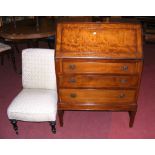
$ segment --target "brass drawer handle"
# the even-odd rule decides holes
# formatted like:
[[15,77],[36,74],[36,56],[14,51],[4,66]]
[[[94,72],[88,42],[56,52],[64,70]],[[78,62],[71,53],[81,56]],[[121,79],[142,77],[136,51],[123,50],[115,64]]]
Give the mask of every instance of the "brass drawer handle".
[[119,98],[125,98],[125,94],[123,93],[122,92],[119,96]]
[[127,83],[127,79],[121,79],[120,82],[123,83]]
[[121,68],[123,71],[127,71],[128,70],[128,66],[123,66]]
[[71,98],[75,98],[77,95],[75,93],[71,93],[70,96]]
[[68,82],[71,83],[76,83],[76,79],[72,78],[71,79],[70,78]]
[[70,64],[69,67],[69,69],[74,70],[76,67],[76,65],[74,64]]

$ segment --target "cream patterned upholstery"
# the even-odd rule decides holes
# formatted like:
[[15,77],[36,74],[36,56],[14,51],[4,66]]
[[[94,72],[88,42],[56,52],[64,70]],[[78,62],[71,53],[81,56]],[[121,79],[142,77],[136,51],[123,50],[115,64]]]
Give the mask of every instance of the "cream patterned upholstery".
[[35,88],[52,89],[56,89],[55,69],[54,56],[54,50],[50,50],[32,49],[27,49],[22,51],[22,68],[23,74],[22,78],[23,88]]
[[13,119],[25,121],[41,122],[44,121],[54,121],[56,120],[57,102],[57,93],[55,90],[35,89],[23,89],[17,96],[13,101],[11,105],[9,106],[8,111],[8,115],[9,119]]
[[0,52],[7,51],[5,50],[10,50],[11,48],[12,47],[3,43],[0,43]]
[[22,77],[23,89],[12,102],[8,108],[7,112],[9,120],[14,119],[14,120],[31,121],[36,122],[49,121],[55,121],[56,119],[57,105],[57,95],[56,84],[55,69],[54,54],[54,50],[48,49],[25,49],[22,53]]

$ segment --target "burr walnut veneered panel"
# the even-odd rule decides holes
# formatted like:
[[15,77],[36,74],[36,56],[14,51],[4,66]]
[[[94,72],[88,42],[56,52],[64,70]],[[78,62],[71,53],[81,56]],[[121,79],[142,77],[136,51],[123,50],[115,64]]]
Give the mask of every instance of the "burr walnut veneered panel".
[[142,43],[141,36],[141,32],[140,25],[138,24],[117,24],[97,23],[99,24],[87,23],[88,24],[78,23],[68,24],[62,23],[64,24],[58,24],[57,37],[57,57],[61,56],[66,57],[70,56],[75,57],[94,57],[115,58],[141,58],[142,56],[141,51],[142,53],[141,41]]
[[56,69],[58,92],[58,107],[60,122],[63,126],[63,110],[92,110],[127,111],[129,112],[130,120],[129,126],[132,127],[137,108],[137,101],[143,63],[142,56],[142,42],[141,27],[139,24],[121,23],[60,23],[57,27],[56,50]]

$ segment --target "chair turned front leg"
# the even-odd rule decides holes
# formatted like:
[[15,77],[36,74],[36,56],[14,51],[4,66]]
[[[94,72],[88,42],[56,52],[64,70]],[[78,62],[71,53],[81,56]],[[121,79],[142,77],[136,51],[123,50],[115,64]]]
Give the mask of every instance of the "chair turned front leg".
[[136,111],[129,111],[129,118],[130,116],[129,126],[130,128],[133,127],[135,117],[136,113]]
[[12,124],[15,131],[18,136],[18,131],[17,120],[13,119],[9,121],[12,123],[10,124]]
[[56,134],[56,121],[53,121],[49,122],[49,123],[51,127],[52,132],[55,134]]

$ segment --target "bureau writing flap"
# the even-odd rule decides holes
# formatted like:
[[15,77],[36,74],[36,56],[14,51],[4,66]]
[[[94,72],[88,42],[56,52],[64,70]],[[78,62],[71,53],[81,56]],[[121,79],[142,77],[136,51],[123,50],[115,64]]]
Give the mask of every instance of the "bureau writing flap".
[[119,59],[119,58],[123,59],[142,58],[142,41],[141,26],[140,24],[118,23],[59,23],[57,27],[56,51],[56,56],[59,57],[81,57],[79,58],[86,57],[94,57],[98,58],[98,57]]

